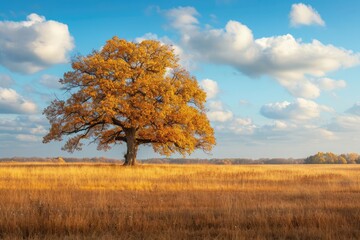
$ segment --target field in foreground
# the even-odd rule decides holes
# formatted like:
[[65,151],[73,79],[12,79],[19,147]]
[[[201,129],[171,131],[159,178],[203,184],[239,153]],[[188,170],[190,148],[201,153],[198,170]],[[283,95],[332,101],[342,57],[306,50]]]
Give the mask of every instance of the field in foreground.
[[258,166],[176,165],[144,165],[132,168],[111,164],[57,164],[1,163],[0,171],[0,239],[236,239],[360,239],[360,166],[354,165],[284,165]]

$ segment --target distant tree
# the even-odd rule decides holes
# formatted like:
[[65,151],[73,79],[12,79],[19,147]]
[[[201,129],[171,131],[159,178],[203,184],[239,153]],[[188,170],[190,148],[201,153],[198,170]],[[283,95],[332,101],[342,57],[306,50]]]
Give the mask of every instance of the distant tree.
[[304,160],[304,163],[307,164],[323,164],[327,163],[327,160],[332,157],[332,156],[327,153],[325,154],[322,152],[318,152],[318,153],[312,156],[310,156]]
[[324,164],[322,163],[331,164],[343,164],[352,163],[350,164],[360,163],[360,159],[359,155],[355,153],[343,154],[342,154],[338,156],[335,154],[331,152],[324,153],[322,152],[318,152],[317,154],[307,157],[304,161],[305,164]]
[[359,159],[359,155],[356,153],[350,153],[346,155],[346,159],[348,164],[355,164],[357,163],[357,159]]
[[338,156],[338,159],[336,163],[341,164],[347,164],[346,158],[342,155]]
[[322,164],[326,163],[326,160],[323,152],[318,152],[318,153],[310,158],[310,163],[318,164]]
[[325,155],[325,163],[327,163],[332,164],[337,163],[338,157],[337,155],[331,152],[327,152]]
[[78,56],[72,62],[73,71],[66,72],[60,82],[69,94],[69,98],[65,100],[56,99],[43,111],[51,125],[50,131],[44,138],[43,142],[61,141],[64,136],[76,135],[68,139],[63,149],[71,152],[82,149],[82,140],[90,140],[98,144],[98,149],[106,150],[115,144],[126,143],[127,148],[124,165],[135,165],[138,146],[145,144],[151,145],[155,152],[166,155],[176,152],[184,155],[189,154],[197,148],[209,152],[215,143],[214,132],[207,118],[204,105],[206,98],[206,94],[199,86],[197,80],[184,69],[180,67],[171,47],[152,40],[145,40],[139,43],[130,42],[115,37],[107,41],[100,51],[95,51],[87,56]]

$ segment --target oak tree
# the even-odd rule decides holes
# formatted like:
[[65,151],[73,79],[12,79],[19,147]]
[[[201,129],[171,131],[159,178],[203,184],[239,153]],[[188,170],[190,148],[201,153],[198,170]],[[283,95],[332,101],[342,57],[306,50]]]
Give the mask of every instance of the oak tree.
[[94,51],[86,56],[77,56],[72,61],[72,71],[66,72],[60,82],[68,96],[66,100],[56,99],[43,111],[51,125],[49,132],[43,139],[44,144],[53,141],[62,141],[64,136],[69,136],[63,149],[68,151],[81,150],[83,140],[92,142],[97,144],[99,150],[108,150],[115,144],[126,143],[127,148],[124,165],[135,165],[138,147],[143,144],[151,145],[155,152],[165,155],[169,155],[175,152],[185,155],[199,149],[209,152],[215,143],[214,132],[207,118],[204,104],[206,100],[206,94],[199,86],[195,77],[179,65],[178,60],[171,47],[154,40],[145,40],[139,43],[127,41],[114,36],[98,51]]

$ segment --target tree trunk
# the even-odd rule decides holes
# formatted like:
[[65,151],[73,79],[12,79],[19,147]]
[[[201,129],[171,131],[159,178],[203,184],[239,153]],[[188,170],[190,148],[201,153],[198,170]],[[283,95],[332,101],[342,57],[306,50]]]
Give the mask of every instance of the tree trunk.
[[129,166],[137,165],[136,164],[136,158],[138,146],[136,142],[136,129],[134,128],[130,128],[125,131],[126,136],[127,150],[127,151],[124,157],[125,157],[125,160],[124,165]]

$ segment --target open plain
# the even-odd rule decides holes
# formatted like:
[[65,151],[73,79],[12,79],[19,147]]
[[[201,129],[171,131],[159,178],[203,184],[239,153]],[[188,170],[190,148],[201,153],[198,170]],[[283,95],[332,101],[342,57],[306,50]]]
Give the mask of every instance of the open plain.
[[134,167],[126,167],[116,164],[72,163],[0,163],[0,239],[360,239],[360,165],[253,165],[229,166],[220,165],[142,165]]

